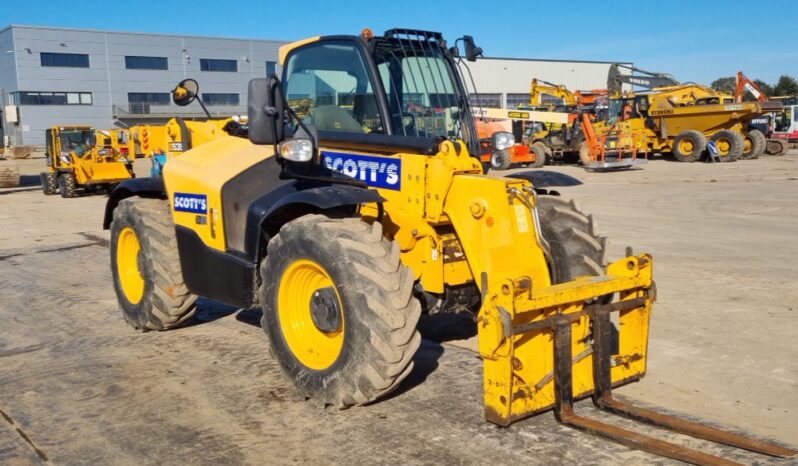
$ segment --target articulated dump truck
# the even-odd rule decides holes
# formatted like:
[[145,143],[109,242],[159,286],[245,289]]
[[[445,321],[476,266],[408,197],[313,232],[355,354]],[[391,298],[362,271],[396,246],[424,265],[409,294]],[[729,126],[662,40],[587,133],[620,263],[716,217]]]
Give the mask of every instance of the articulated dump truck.
[[[593,219],[549,189],[576,182],[569,177],[538,170],[501,178],[482,175],[479,138],[457,62],[476,59],[480,51],[469,35],[459,40],[463,50],[448,45],[440,33],[393,28],[379,37],[367,29],[359,35],[317,37],[282,46],[279,56],[283,77],[254,78],[249,85],[247,134],[217,138],[168,161],[160,178],[140,178],[122,183],[108,199],[104,224],[111,232],[110,253],[113,281],[123,316],[131,326],[142,331],[160,331],[184,325],[195,314],[198,295],[244,308],[262,307],[262,323],[274,358],[302,396],[341,408],[371,403],[393,391],[411,371],[421,339],[417,325],[422,312],[470,311],[476,314],[479,352],[484,365],[484,410],[487,421],[503,426],[552,409],[561,423],[652,453],[699,464],[732,464],[724,459],[635,433],[577,414],[573,401],[588,396],[603,410],[691,435],[775,456],[790,456],[796,451],[626,404],[613,398],[613,389],[645,376],[650,317],[656,296],[651,255],[632,253],[607,265],[604,259],[606,242],[595,230]],[[346,84],[345,99],[333,99],[322,85],[298,117],[288,98],[321,78],[331,86]],[[492,150],[505,150],[514,140],[506,134],[492,135]],[[435,115],[420,107],[442,107]]]

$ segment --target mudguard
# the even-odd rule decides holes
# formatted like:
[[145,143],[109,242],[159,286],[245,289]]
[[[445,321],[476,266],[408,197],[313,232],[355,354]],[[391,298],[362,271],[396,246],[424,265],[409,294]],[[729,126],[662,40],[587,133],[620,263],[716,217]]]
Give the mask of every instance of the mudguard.
[[122,182],[112,191],[106,204],[105,213],[103,223],[103,229],[109,229],[113,216],[113,212],[121,200],[129,197],[136,196],[150,198],[166,199],[167,196],[162,177],[146,177],[129,179]]
[[377,191],[350,185],[340,184],[320,186],[300,189],[301,181],[283,186],[276,191],[282,191],[279,196],[274,196],[272,192],[263,196],[253,202],[248,209],[245,239],[246,252],[253,260],[257,260],[260,249],[260,242],[263,237],[261,232],[281,225],[286,222],[312,211],[323,211],[339,207],[354,206],[371,203],[380,203],[386,201]]

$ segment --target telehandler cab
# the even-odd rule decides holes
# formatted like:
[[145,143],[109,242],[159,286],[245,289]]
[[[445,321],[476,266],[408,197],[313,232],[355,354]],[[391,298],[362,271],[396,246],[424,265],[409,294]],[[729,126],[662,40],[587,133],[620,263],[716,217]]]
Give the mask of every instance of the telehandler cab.
[[[162,178],[122,182],[108,200],[104,226],[111,229],[110,256],[114,285],[125,320],[141,331],[170,329],[186,323],[195,312],[197,295],[243,307],[263,307],[262,323],[276,361],[301,394],[341,408],[372,402],[392,391],[413,369],[413,356],[422,340],[416,328],[421,312],[474,311],[478,317],[479,352],[484,362],[484,407],[486,419],[501,426],[553,408],[559,421],[653,453],[695,463],[730,464],[722,459],[576,415],[572,400],[592,396],[600,408],[705,438],[774,455],[791,455],[794,451],[634,407],[611,398],[612,388],[637,380],[645,374],[649,317],[655,297],[651,255],[631,255],[604,267],[605,240],[596,233],[591,218],[546,188],[575,181],[551,172],[532,171],[511,179],[483,176],[474,121],[458,67],[459,49],[449,48],[439,33],[394,28],[377,37],[368,29],[358,36],[315,37],[283,46],[278,53],[284,76],[253,79],[248,86],[249,138],[228,136],[201,145],[165,164]],[[289,103],[298,96],[311,96],[303,119]],[[462,38],[466,59],[473,60],[480,51],[469,36]],[[506,149],[514,138],[506,134],[493,138],[495,149]]]

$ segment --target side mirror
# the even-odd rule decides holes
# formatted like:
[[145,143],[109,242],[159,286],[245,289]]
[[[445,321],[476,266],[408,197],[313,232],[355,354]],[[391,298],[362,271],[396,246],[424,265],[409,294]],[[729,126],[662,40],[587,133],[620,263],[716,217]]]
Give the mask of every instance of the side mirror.
[[467,35],[463,36],[463,40],[465,52],[466,59],[469,61],[476,61],[477,58],[483,55],[483,50],[475,45],[474,40],[472,36]]
[[197,98],[199,89],[199,86],[196,80],[192,79],[185,79],[179,83],[172,92],[173,102],[179,106],[187,106]]
[[248,138],[255,144],[278,144],[284,140],[284,116],[286,105],[279,79],[273,75],[266,78],[257,78],[250,80],[248,87]]

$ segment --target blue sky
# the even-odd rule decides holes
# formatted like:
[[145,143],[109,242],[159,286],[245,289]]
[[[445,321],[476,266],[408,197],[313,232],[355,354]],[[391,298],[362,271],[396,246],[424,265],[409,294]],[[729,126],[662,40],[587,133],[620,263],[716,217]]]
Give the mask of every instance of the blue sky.
[[782,73],[798,77],[798,44],[790,17],[795,10],[795,0],[773,0],[761,3],[726,0],[660,1],[519,1],[504,0],[447,2],[431,0],[377,1],[309,0],[279,1],[246,1],[136,0],[113,2],[93,0],[30,1],[2,0],[0,4],[0,28],[7,24],[23,24],[149,32],[292,40],[310,36],[330,34],[355,34],[367,26],[379,33],[392,27],[438,30],[451,39],[467,34],[473,35],[488,56],[591,60],[632,61],[640,68],[671,73],[682,81],[694,81],[708,84],[717,77],[731,76],[741,69],[750,78],[774,83]]

